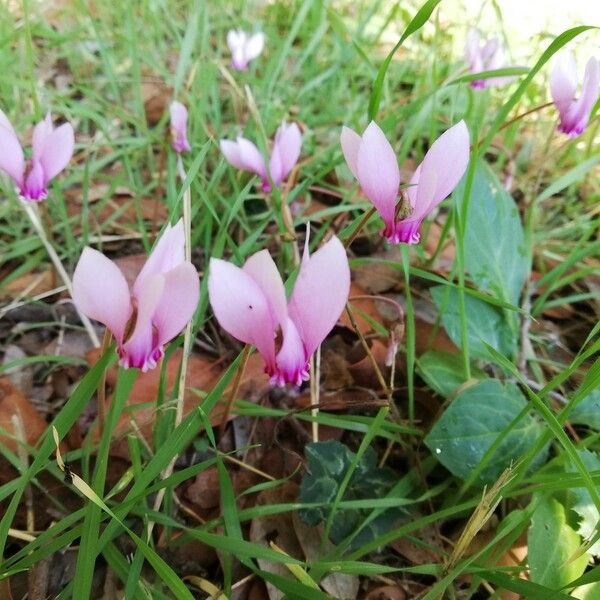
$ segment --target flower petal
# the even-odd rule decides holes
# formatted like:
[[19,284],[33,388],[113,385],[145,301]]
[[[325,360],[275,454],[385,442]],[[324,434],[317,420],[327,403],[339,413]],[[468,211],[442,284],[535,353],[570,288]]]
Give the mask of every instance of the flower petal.
[[67,165],[72,157],[74,149],[74,132],[71,123],[65,123],[54,130],[47,136],[40,158],[40,161],[43,167],[45,183],[46,184],[63,170]]
[[288,306],[289,317],[294,321],[305,347],[307,357],[311,355],[325,338],[337,322],[347,302],[350,286],[350,271],[345,249],[339,239],[334,236],[310,257],[308,257],[308,250],[305,246],[305,255]]
[[156,359],[163,355],[153,325],[153,317],[161,301],[166,285],[166,277],[162,274],[152,274],[142,280],[138,288],[136,322],[132,334],[122,346],[120,350],[121,360],[120,364],[125,368],[132,367],[140,368],[144,372],[156,366]]
[[127,323],[131,317],[132,309],[129,288],[124,276],[120,270],[112,261],[96,250],[85,246],[73,275],[73,300],[78,309],[87,316],[104,324],[112,333],[118,343],[122,343]]
[[461,121],[446,131],[433,143],[420,166],[415,207],[408,220],[418,220],[427,214],[452,192],[462,177],[467,167],[469,159],[469,133],[465,121]]
[[581,95],[572,106],[572,119],[579,125],[579,129],[583,130],[587,125],[589,119],[589,115],[598,97],[600,90],[600,64],[596,58],[591,57],[586,66]]
[[353,130],[343,125],[340,139],[342,150],[344,156],[347,164],[354,177],[358,179],[357,161],[358,157],[358,153],[362,138]]
[[245,57],[247,61],[254,59],[260,55],[264,47],[265,39],[265,35],[261,31],[250,36],[245,43],[244,47],[244,51]]
[[169,223],[160,238],[156,243],[152,251],[137,277],[134,283],[133,289],[134,297],[138,296],[141,283],[143,279],[151,275],[167,273],[185,261],[185,257],[184,248],[185,238],[182,218],[172,227]]
[[199,299],[199,281],[197,271],[190,262],[185,262],[164,274],[165,284],[164,290],[152,320],[158,331],[158,344],[161,346],[171,340],[184,328],[194,315]]
[[552,97],[558,109],[562,111],[567,109],[575,97],[578,82],[576,61],[572,52],[568,50],[564,50],[558,53],[551,73],[550,82],[550,88]]
[[170,126],[173,149],[178,152],[189,151],[191,148],[187,136],[187,128],[188,112],[186,107],[181,102],[173,101],[170,106]]
[[275,184],[277,185],[286,178],[297,162],[301,152],[302,136],[299,128],[296,123],[287,125],[284,121],[278,129],[275,136],[270,163],[271,176]]
[[269,304],[272,313],[275,317],[282,329],[284,329],[287,319],[287,300],[285,290],[282,279],[274,262],[267,249],[255,253],[249,257],[242,268],[244,272],[251,276],[254,281],[262,291]]
[[266,168],[264,160],[259,150],[254,143],[240,136],[237,140],[241,161],[245,165],[243,168],[258,175],[262,178],[266,178],[267,176]]
[[33,129],[32,140],[32,159],[39,161],[43,154],[48,139],[53,130],[52,118],[50,112],[48,112],[43,120],[37,123]]
[[262,290],[252,277],[242,269],[230,263],[220,259],[211,258],[208,285],[209,298],[214,314],[222,328],[235,338],[245,343],[254,345],[266,362],[268,372],[272,374],[275,369],[275,347],[274,340],[277,323],[276,316],[271,313],[270,305]]
[[400,181],[400,174],[395,153],[382,131],[375,122],[371,122],[363,134],[357,157],[357,170],[359,182],[364,193],[377,209],[386,224],[394,222],[396,202]]
[[[23,151],[17,137],[14,133],[12,126],[6,127],[0,117],[0,169],[10,176],[19,187],[22,187],[25,165]],[[0,111],[3,117],[5,115]]]
[[306,354],[305,348],[296,326],[294,322],[288,318],[286,323],[282,346],[276,357],[277,365],[277,372],[271,377],[271,382],[281,386],[286,383],[290,383],[298,386],[304,381],[309,379],[308,366],[308,361],[311,356]]
[[1,109],[0,111],[0,126],[1,126],[8,130],[12,133],[14,137],[18,137],[10,121],[6,115]]
[[471,71],[475,73],[474,68],[478,67],[481,68],[481,37],[479,31],[476,29],[470,29],[467,34],[465,44],[464,54],[466,60],[469,64]]

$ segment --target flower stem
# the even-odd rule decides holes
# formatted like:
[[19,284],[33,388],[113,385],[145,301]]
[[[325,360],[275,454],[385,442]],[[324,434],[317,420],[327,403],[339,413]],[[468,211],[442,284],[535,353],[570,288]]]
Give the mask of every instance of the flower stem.
[[[73,298],[73,291],[71,279],[64,268],[58,255],[51,244],[45,232],[38,215],[35,206],[29,202],[23,200],[22,205],[25,211],[48,254],[57,272],[61,278],[71,298]],[[74,305],[78,315],[87,332],[94,347],[99,348],[100,342],[92,324],[88,318],[80,312],[76,305]]]

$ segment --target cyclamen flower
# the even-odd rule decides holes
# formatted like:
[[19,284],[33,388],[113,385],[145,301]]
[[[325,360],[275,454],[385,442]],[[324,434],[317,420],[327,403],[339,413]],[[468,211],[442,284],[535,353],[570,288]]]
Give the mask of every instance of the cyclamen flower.
[[186,151],[192,150],[187,137],[187,126],[188,112],[185,106],[181,103],[177,101],[173,101],[170,106],[170,121],[171,143],[174,150],[179,153]]
[[277,187],[285,180],[298,160],[301,151],[302,137],[299,127],[294,123],[288,124],[284,121],[278,129],[275,135],[270,158],[268,171],[261,153],[254,143],[243,137],[239,137],[234,141],[224,139],[220,141],[220,148],[227,161],[233,166],[241,170],[252,172],[261,178],[262,190],[266,192],[271,191],[271,184],[269,180],[269,172],[273,184]]
[[78,309],[90,318],[100,321],[111,331],[118,345],[119,363],[123,368],[138,367],[144,372],[155,367],[164,354],[164,345],[179,334],[193,316],[199,297],[198,275],[193,265],[184,260],[184,235],[183,224],[181,220],[173,227],[168,225],[137,277],[131,291],[123,274],[116,264],[96,250],[89,247],[85,247],[73,275],[73,299]]
[[443,200],[452,192],[465,172],[469,158],[469,134],[465,122],[461,120],[438,138],[432,145],[413,175],[407,190],[408,199],[412,212],[408,217],[398,219],[396,215],[396,201],[399,193],[400,173],[394,151],[380,128],[372,121],[361,137],[349,127],[343,127],[341,135],[342,150],[349,168],[358,181],[365,195],[373,204],[384,221],[385,226],[381,233],[390,243],[403,243],[414,244],[419,242],[421,221]]
[[[211,258],[208,285],[209,296],[213,311],[222,328],[238,340],[255,346],[265,361],[265,371],[271,378],[271,383],[283,386],[286,382],[298,385],[309,378],[309,359],[338,321],[348,299],[350,283],[350,271],[344,247],[337,237],[333,237],[310,257],[306,242],[303,258],[291,297],[286,301],[285,289],[275,263],[266,249],[249,257],[242,268],[220,259]],[[275,337],[279,329],[282,341],[280,348],[276,354]]]
[[[472,28],[467,35],[465,47],[465,58],[469,66],[470,72],[474,74],[486,71],[490,71],[500,69],[507,66],[504,47],[500,42],[497,37],[493,37],[486,41],[482,44],[481,36],[478,30]],[[514,76],[506,76],[504,77],[494,77],[473,81],[469,84],[474,88],[483,88],[507,83],[513,80]]]
[[53,127],[50,113],[34,127],[32,139],[32,152],[31,159],[26,163],[23,151],[13,127],[4,112],[0,111],[0,169],[10,176],[16,185],[21,198],[28,201],[40,201],[46,198],[50,181],[64,169],[72,157],[74,148],[74,132],[71,124],[66,123],[56,128]]
[[265,37],[261,32],[250,35],[240,29],[229,30],[227,37],[227,42],[232,56],[231,65],[234,69],[242,71],[247,70],[249,62],[260,55],[264,47]]
[[600,91],[600,63],[596,58],[592,57],[587,61],[580,98],[575,97],[578,84],[577,67],[574,55],[569,50],[564,50],[558,55],[551,74],[550,85],[553,100],[559,112],[560,118],[559,130],[572,137],[580,135],[585,129],[588,123],[591,111],[598,98]]

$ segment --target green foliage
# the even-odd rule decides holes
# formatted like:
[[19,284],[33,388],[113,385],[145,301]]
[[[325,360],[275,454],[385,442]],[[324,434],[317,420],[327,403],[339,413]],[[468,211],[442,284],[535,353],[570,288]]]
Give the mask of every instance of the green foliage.
[[[465,382],[462,361],[459,355],[444,352],[428,351],[420,356],[418,360],[418,371],[421,376],[434,391],[443,396],[449,398],[456,392],[457,388]],[[473,368],[471,374],[473,378],[482,379],[486,377],[485,373],[481,369]]]
[[[315,526],[325,521],[330,513],[329,504],[333,502],[355,455],[348,447],[337,441],[309,443],[305,448],[305,455],[308,462],[307,472],[303,477],[300,490],[300,501],[307,503],[324,503],[323,507],[302,509],[299,514],[307,525]],[[385,496],[396,483],[397,477],[391,469],[377,467],[377,455],[372,448],[368,448],[357,465],[344,494],[342,500],[355,500],[370,499]],[[330,538],[333,543],[338,543],[353,532],[368,514],[369,510],[338,508],[333,520],[330,532]],[[394,525],[406,512],[399,509],[388,509],[375,519],[353,541],[353,547],[371,540]]]
[[[442,464],[455,475],[464,479],[468,478],[477,467],[481,469],[476,479],[481,485],[496,481],[501,473],[520,457],[523,453],[536,439],[543,429],[541,424],[531,413],[518,418],[526,406],[526,401],[516,386],[510,383],[504,384],[494,379],[489,379],[466,388],[455,398],[425,438],[425,444]],[[503,434],[506,434],[491,456],[487,457],[486,453]],[[483,467],[479,463],[486,457]]]
[[[476,358],[489,359],[489,352],[484,344],[488,344],[504,355],[510,357],[516,352],[517,341],[504,315],[499,309],[480,299],[467,294],[464,299],[465,310],[468,315],[467,329],[468,343],[471,354]],[[443,325],[451,340],[458,346],[462,347],[461,324],[461,308],[460,295],[458,289],[445,286],[434,286],[430,291],[433,299],[440,313]]]
[[600,430],[600,390],[595,390],[583,399],[571,412],[569,418],[571,422],[591,427],[597,430]]
[[[500,299],[518,305],[521,290],[528,272],[529,264],[528,251],[526,247],[523,228],[517,207],[513,199],[505,190],[495,174],[487,164],[479,160],[475,169],[465,230],[465,266],[473,282],[482,289],[490,291]],[[459,198],[462,191],[459,187],[454,197]]]
[[531,524],[528,534],[528,561],[532,581],[554,590],[562,588],[582,574],[588,562],[588,556],[584,554],[574,559],[575,554],[581,542],[581,538],[568,523],[565,507],[554,498],[533,498],[537,505],[532,517]]

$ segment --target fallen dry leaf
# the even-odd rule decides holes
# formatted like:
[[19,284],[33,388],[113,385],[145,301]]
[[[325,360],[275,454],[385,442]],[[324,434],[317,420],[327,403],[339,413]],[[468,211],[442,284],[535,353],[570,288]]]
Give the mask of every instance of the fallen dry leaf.
[[367,595],[364,600],[407,600],[406,592],[398,586],[386,585],[371,590]]
[[16,417],[21,420],[27,444],[31,446],[36,444],[46,428],[46,422],[21,391],[7,377],[0,377],[0,430],[8,433],[8,435],[0,435],[0,442],[15,454],[18,445],[15,439],[17,433],[13,424],[13,418]]

